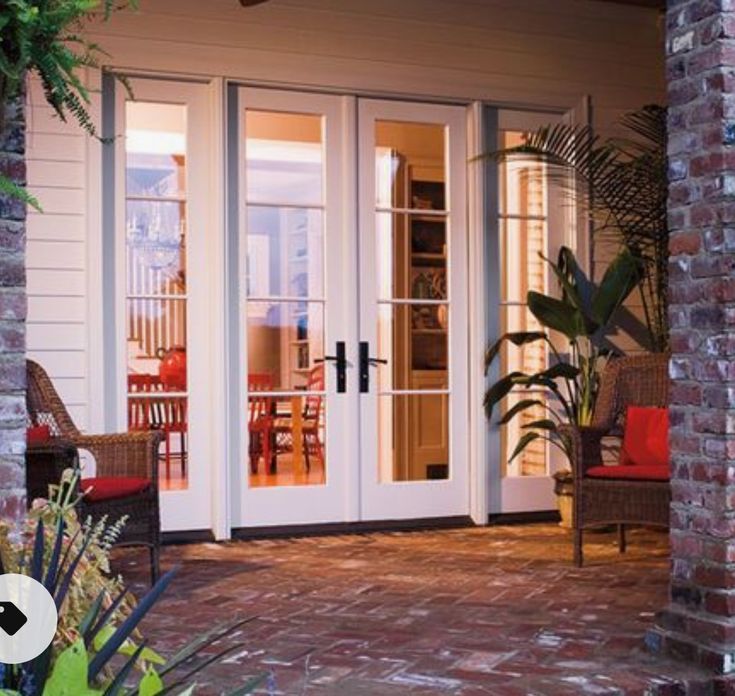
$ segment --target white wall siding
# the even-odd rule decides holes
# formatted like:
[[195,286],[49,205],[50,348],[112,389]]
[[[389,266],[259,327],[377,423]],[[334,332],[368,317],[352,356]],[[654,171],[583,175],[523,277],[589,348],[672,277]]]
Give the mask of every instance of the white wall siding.
[[27,340],[29,356],[40,362],[49,373],[78,425],[84,429],[88,420],[89,405],[88,390],[88,354],[87,347],[89,327],[86,296],[87,240],[84,181],[85,163],[85,136],[71,124],[66,124],[52,115],[37,84],[33,82],[29,94],[27,157],[29,186],[43,208],[43,213],[29,211],[27,232],[28,316]]
[[[574,107],[585,93],[592,97],[595,124],[606,133],[624,112],[664,97],[662,28],[658,14],[652,10],[587,0],[277,0],[246,10],[235,0],[142,0],[140,12],[120,12],[107,24],[94,24],[92,37],[110,53],[109,64],[122,70],[234,79],[239,81],[337,89],[348,93],[391,94],[462,101],[485,100],[500,105],[563,111]],[[30,186],[44,207],[44,214],[30,213],[28,229],[29,352],[46,366],[82,427],[99,421],[100,402],[100,323],[106,319],[88,288],[97,284],[100,242],[99,212],[88,207],[100,197],[89,182],[99,171],[99,162],[88,161],[89,153],[100,154],[75,126],[55,119],[35,84],[30,93],[28,172]]]

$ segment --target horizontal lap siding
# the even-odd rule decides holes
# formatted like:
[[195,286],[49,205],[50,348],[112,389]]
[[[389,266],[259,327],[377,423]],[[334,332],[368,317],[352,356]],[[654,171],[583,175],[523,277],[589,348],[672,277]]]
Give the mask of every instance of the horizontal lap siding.
[[27,149],[29,186],[43,208],[43,213],[29,211],[27,255],[28,289],[28,353],[48,371],[77,424],[84,429],[88,421],[88,361],[87,278],[87,239],[84,184],[85,178],[85,137],[73,124],[60,121],[46,105],[37,84],[33,83],[30,89]]
[[[560,110],[573,108],[586,93],[593,97],[595,125],[606,134],[622,114],[645,103],[663,100],[663,50],[658,16],[654,11],[588,0],[299,0],[274,0],[254,8],[242,9],[236,0],[142,0],[139,13],[118,13],[109,24],[95,24],[90,35],[111,54],[105,62],[121,68],[167,74],[197,75],[338,89],[347,92],[408,94],[420,97],[466,100],[483,99],[500,105],[531,106]],[[29,129],[29,181],[45,207],[44,215],[32,214],[29,221],[29,338],[32,354],[45,363],[82,424],[88,422],[89,336],[101,328],[89,324],[88,275],[89,239],[99,237],[100,229],[87,229],[85,185],[88,174],[86,138],[72,125],[59,123],[44,104],[38,89],[33,90]]]

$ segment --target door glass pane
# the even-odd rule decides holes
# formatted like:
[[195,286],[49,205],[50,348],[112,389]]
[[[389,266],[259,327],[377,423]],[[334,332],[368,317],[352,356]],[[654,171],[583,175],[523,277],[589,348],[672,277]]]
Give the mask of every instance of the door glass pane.
[[426,124],[378,120],[376,124],[375,136],[376,150],[376,205],[380,208],[403,208],[436,211],[446,210],[445,175],[446,127],[441,124]]
[[426,216],[384,212],[377,214],[377,245],[378,291],[380,299],[415,299],[444,300],[448,299],[447,278],[447,255],[446,218],[438,216]]
[[321,205],[323,200],[323,118],[318,115],[256,110],[247,109],[245,119],[246,184],[247,202],[252,203],[271,203],[297,205]]
[[325,434],[326,404],[324,354],[325,329],[324,276],[325,241],[323,116],[259,110],[245,110],[246,195],[247,199],[245,230],[247,265],[245,270],[248,413],[248,483],[250,487],[322,485],[326,482]]
[[377,120],[375,127],[376,187],[376,259],[378,299],[378,342],[376,356],[387,362],[376,365],[380,396],[378,400],[379,442],[379,480],[384,483],[449,477],[448,428],[448,399],[449,375],[448,356],[450,307],[448,287],[448,259],[451,253],[447,232],[450,223],[446,197],[446,129],[445,125]]
[[248,211],[247,232],[247,295],[253,298],[287,297],[323,298],[323,240],[323,212],[314,209],[249,206]]
[[380,391],[403,390],[448,389],[448,327],[449,317],[447,304],[424,305],[420,304],[386,304],[379,305],[378,316],[378,356],[387,362],[377,364]]
[[[500,164],[499,193],[499,207],[501,215],[545,217],[547,213],[546,208],[546,196],[547,176],[545,166],[541,163],[530,162],[526,157],[511,158]],[[525,142],[526,134],[522,132],[510,131],[501,131],[500,136],[502,149],[520,146]]]
[[448,394],[412,394],[379,397],[379,443],[379,479],[381,483],[448,479],[450,475],[449,462],[448,411]]
[[268,375],[270,391],[313,390],[322,388],[309,383],[312,371],[324,357],[324,305],[320,302],[264,302],[252,301],[247,303],[247,326],[248,368],[249,374]]
[[186,107],[182,105],[144,102],[127,102],[126,107],[126,337],[128,408],[128,427],[132,430],[157,430],[164,434],[159,456],[160,483],[163,490],[184,489],[188,486],[188,439],[187,352],[186,222],[187,218]]
[[[266,390],[270,387],[268,374],[250,373],[248,409],[250,487],[308,485],[326,484],[325,398],[323,393],[313,393],[284,396],[269,395]],[[313,389],[318,385],[323,389],[323,368],[315,368],[309,380]]]

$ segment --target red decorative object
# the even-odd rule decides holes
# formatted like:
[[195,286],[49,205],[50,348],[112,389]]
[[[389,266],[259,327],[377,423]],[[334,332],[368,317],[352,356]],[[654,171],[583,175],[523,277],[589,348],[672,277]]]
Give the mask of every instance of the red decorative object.
[[81,489],[85,494],[87,502],[98,502],[123,498],[141,493],[148,489],[151,484],[150,480],[145,478],[129,477],[99,477],[95,478],[86,478],[81,480]]
[[602,466],[592,467],[586,471],[586,475],[592,478],[626,480],[657,481],[668,481],[670,478],[670,467],[667,465],[663,466],[657,465],[618,465],[614,466],[604,465]]
[[157,351],[156,355],[160,359],[159,372],[160,379],[165,389],[175,391],[185,391],[187,386],[187,365],[186,348],[182,346],[174,346],[168,350],[161,348]]
[[47,425],[40,425],[38,426],[32,426],[27,429],[27,444],[32,445],[37,445],[45,443],[49,441],[51,437],[50,427]]
[[654,466],[669,467],[669,446],[668,442],[669,424],[669,415],[668,408],[629,406],[626,412],[625,427],[619,465]]

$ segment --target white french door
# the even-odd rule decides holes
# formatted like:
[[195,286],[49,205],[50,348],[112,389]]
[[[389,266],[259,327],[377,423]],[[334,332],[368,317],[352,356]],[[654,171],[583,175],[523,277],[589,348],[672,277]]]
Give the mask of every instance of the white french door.
[[469,507],[467,440],[466,191],[465,108],[384,101],[241,87],[237,95],[237,127],[238,279],[237,357],[241,397],[237,405],[241,447],[236,465],[234,526],[249,527],[468,515]]
[[353,390],[349,389],[347,363],[354,361],[354,262],[346,198],[352,195],[344,157],[346,121],[350,101],[336,96],[240,88],[237,102],[239,209],[239,302],[241,398],[238,408],[243,446],[235,480],[241,496],[235,496],[235,526],[245,527],[340,522],[354,515],[350,508],[349,492],[353,486],[358,446]]
[[363,378],[359,403],[362,438],[361,461],[361,518],[366,520],[422,518],[467,515],[469,511],[468,442],[467,288],[466,111],[460,107],[371,100],[359,101],[359,316],[361,345],[368,354],[367,374]]

